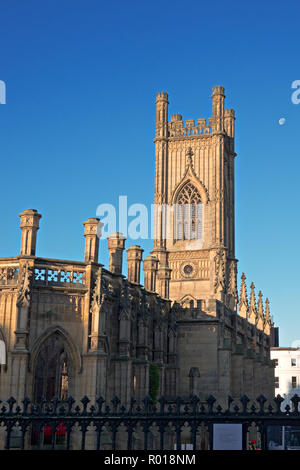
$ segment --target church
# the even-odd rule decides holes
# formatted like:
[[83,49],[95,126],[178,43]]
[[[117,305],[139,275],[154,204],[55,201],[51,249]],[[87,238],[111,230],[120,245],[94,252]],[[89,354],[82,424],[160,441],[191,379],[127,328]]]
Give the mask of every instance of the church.
[[[253,282],[248,295],[245,275],[241,275],[241,285],[238,289],[237,262],[235,251],[235,114],[233,109],[226,109],[224,88],[216,85],[212,92],[212,117],[184,120],[179,113],[168,117],[168,93],[162,91],[156,95],[155,164],[154,200],[155,204],[155,230],[152,253],[143,258],[143,249],[137,245],[126,247],[125,237],[120,233],[113,233],[108,237],[109,267],[103,267],[99,250],[99,218],[88,218],[84,223],[85,249],[82,260],[74,261],[39,257],[36,248],[41,216],[36,209],[26,209],[20,214],[21,242],[20,252],[14,257],[0,259],[0,400],[6,400],[10,395],[20,402],[27,396],[37,404],[44,398],[49,402],[55,395],[64,401],[70,394],[78,401],[86,394],[92,402],[101,395],[107,402],[116,394],[125,405],[133,395],[139,401],[149,394],[154,400],[163,394],[171,403],[177,395],[188,400],[195,394],[204,400],[211,393],[222,403],[230,396],[238,400],[244,393],[252,399],[263,393],[270,400],[274,395],[274,366],[270,358],[270,334],[273,326],[268,299],[264,302],[261,290],[256,296]],[[128,274],[124,275],[122,268],[124,255],[128,262]],[[142,268],[144,272],[144,287],[140,282]],[[165,207],[172,209],[166,218]]]

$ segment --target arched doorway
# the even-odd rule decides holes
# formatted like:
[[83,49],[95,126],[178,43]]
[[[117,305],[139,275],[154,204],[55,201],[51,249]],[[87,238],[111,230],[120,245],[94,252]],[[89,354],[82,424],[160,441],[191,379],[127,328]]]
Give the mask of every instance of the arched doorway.
[[[64,401],[68,398],[70,382],[70,375],[71,363],[65,338],[59,332],[55,332],[44,341],[37,356],[34,374],[34,402],[39,405],[44,399],[49,403],[55,396]],[[33,426],[32,433],[32,444],[47,445],[51,444],[52,440],[52,431],[50,426],[45,426],[41,437],[37,427]],[[65,426],[61,422],[55,436],[55,444],[64,444],[65,438]]]
[[55,395],[62,400],[66,400],[69,389],[70,367],[69,355],[65,344],[65,340],[59,332],[54,332],[42,345],[36,361],[34,384],[34,401],[39,404],[44,397],[48,401],[52,400]]

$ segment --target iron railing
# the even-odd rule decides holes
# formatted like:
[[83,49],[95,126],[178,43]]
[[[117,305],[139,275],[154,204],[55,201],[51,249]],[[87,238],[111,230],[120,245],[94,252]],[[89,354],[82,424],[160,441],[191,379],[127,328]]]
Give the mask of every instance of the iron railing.
[[[169,436],[173,435],[172,448],[181,449],[183,429],[188,429],[190,438],[190,448],[197,450],[197,438],[200,428],[205,428],[208,436],[209,446],[212,450],[213,424],[222,423],[241,423],[243,431],[243,448],[248,449],[249,428],[254,425],[259,432],[262,450],[267,450],[267,426],[300,426],[300,413],[298,407],[300,398],[297,394],[291,398],[292,408],[288,405],[282,410],[283,398],[279,395],[273,399],[273,405],[261,394],[252,404],[248,397],[244,394],[237,403],[229,396],[226,407],[220,407],[212,395],[203,402],[195,395],[188,401],[178,397],[171,403],[163,396],[155,404],[148,396],[139,404],[134,397],[127,406],[122,405],[118,397],[114,397],[108,405],[101,396],[92,404],[87,395],[77,404],[71,396],[64,402],[55,397],[50,403],[43,399],[39,404],[32,403],[27,396],[19,405],[13,397],[4,402],[0,401],[0,441],[2,435],[4,442],[2,448],[39,449],[43,448],[86,449],[86,438],[89,433],[95,450],[99,450],[108,445],[110,450],[118,450],[118,434],[126,448],[131,451],[139,438],[139,447],[145,450],[152,449],[155,441],[156,449],[164,450],[170,446]],[[16,446],[16,435],[19,439]]]

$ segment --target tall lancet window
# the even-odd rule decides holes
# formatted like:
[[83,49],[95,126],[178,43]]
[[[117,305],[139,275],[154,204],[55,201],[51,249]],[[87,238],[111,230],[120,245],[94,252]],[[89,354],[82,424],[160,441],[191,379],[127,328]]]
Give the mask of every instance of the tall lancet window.
[[64,340],[59,333],[55,333],[48,338],[42,345],[37,359],[35,373],[35,384],[34,399],[38,404],[44,397],[48,401],[52,400],[54,396],[58,396],[62,400],[66,400],[68,396],[69,382],[69,361],[64,342]]
[[175,236],[175,240],[203,240],[203,205],[201,201],[201,197],[196,187],[189,181],[181,190],[177,198],[175,206],[175,225],[174,229]]

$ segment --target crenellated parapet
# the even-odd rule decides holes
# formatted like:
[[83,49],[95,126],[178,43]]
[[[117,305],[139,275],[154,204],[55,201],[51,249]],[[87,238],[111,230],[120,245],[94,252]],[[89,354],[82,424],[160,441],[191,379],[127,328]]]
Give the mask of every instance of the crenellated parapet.
[[168,124],[169,136],[170,138],[183,137],[191,137],[207,135],[212,133],[212,118],[209,118],[207,123],[206,118],[199,118],[195,123],[195,119],[188,119],[184,122],[180,114],[175,114],[177,115],[172,115],[171,120]]
[[[233,140],[234,138],[234,131],[235,113],[233,109],[225,109],[224,106],[225,95],[223,86],[214,86],[212,94],[212,117],[207,118],[189,119],[183,120],[182,114],[173,114],[170,121],[167,121],[168,99],[167,93],[158,93],[156,102],[157,108],[157,127],[156,138],[163,136],[172,139],[181,139],[189,138],[193,139],[198,138],[204,138],[215,133],[224,133]],[[233,145],[231,150],[234,150]]]

